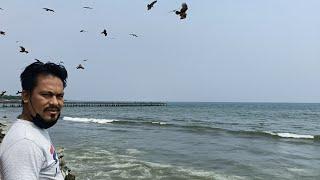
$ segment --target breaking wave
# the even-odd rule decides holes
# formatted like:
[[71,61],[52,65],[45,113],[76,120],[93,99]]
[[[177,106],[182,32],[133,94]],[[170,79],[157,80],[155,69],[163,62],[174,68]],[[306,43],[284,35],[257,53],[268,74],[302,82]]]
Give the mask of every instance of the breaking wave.
[[173,124],[165,122],[155,121],[128,120],[106,119],[85,118],[75,117],[70,117],[64,116],[63,120],[76,122],[87,123],[110,124],[110,123],[114,124],[144,126],[142,125],[153,126],[163,126],[175,128],[178,128],[183,131],[187,131],[197,133],[213,133],[226,132],[232,134],[247,136],[262,136],[276,138],[284,138],[299,139],[303,139],[320,140],[320,135],[310,135],[298,134],[287,132],[283,132],[261,131],[253,131],[233,130],[225,129],[217,127],[214,127],[202,125],[197,125],[193,124],[189,125]]

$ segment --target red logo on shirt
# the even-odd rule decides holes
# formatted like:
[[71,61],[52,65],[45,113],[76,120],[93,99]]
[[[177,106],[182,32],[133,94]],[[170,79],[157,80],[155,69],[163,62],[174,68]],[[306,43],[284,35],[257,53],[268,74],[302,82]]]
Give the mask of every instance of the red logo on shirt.
[[57,155],[56,153],[53,145],[51,145],[50,149],[50,153],[55,161],[56,161],[56,164],[58,162]]
[[52,146],[54,145],[51,145],[50,150],[50,154],[53,154],[55,151],[54,147]]

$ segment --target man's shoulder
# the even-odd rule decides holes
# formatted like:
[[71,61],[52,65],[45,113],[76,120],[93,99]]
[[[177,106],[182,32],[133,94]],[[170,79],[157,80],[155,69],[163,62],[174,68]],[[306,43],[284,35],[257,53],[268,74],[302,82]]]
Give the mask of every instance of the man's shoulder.
[[26,120],[17,120],[11,127],[8,131],[3,140],[1,146],[5,147],[9,147],[14,144],[21,141],[26,140],[31,141],[40,146],[47,144],[50,144],[50,140],[46,131],[40,129],[29,123],[33,123],[31,122],[23,122]]

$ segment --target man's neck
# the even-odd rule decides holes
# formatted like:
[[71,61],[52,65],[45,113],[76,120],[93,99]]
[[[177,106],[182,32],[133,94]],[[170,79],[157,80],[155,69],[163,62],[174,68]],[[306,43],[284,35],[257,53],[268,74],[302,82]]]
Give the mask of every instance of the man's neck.
[[18,117],[18,119],[20,119],[30,121],[32,121],[32,118],[30,114],[25,112],[23,109],[22,115],[21,113]]

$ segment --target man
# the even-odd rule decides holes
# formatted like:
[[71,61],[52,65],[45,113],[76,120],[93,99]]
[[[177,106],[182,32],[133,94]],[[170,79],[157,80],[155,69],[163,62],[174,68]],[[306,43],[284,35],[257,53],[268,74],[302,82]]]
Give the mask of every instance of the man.
[[63,66],[48,62],[49,63],[35,62],[26,67],[20,76],[22,88],[22,98],[23,110],[21,115],[19,115],[17,120],[11,127],[7,133],[0,147],[0,175],[2,180],[37,180],[39,179],[64,180],[59,167],[58,158],[54,147],[51,142],[47,129],[53,126],[58,121],[61,110],[64,104],[64,88],[66,87],[67,71]]

